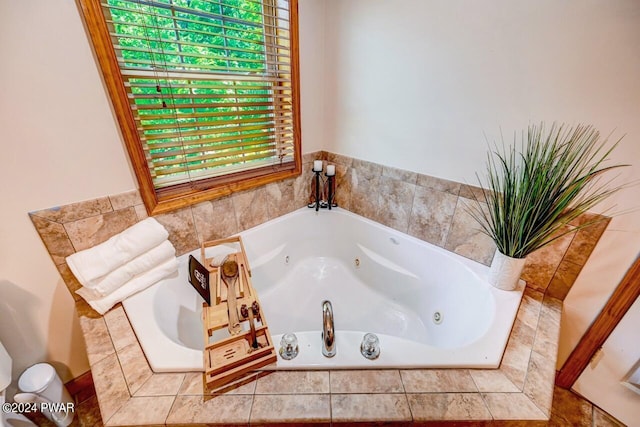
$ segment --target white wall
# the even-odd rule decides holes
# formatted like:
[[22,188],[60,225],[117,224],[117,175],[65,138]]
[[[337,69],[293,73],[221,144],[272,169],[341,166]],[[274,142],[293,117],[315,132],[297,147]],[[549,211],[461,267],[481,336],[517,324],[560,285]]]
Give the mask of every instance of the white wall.
[[639,141],[640,125],[632,119],[638,110],[637,55],[637,1],[531,1],[493,0],[489,2],[422,0],[387,1],[383,0],[326,0],[326,58],[327,76],[326,104],[327,148],[345,154],[458,180],[474,179],[473,171],[481,169],[485,154],[484,132],[493,140],[498,138],[500,126],[509,140],[513,132],[539,120],[591,123],[606,132],[619,128],[618,135],[628,132],[627,145]]
[[[627,134],[611,159],[615,162],[632,164],[621,175],[618,182],[640,180],[640,3],[636,0],[562,0],[498,0],[475,2],[464,0],[405,0],[392,2],[383,0],[326,0],[325,72],[327,77],[325,94],[326,150],[449,179],[476,183],[474,171],[483,172],[487,141],[499,140],[501,128],[508,143],[515,132],[541,120],[593,124],[605,134],[613,131],[615,139]],[[640,250],[640,185],[619,193],[608,205],[616,205],[615,211],[637,210],[614,218],[566,300],[558,362],[563,362],[610,295]],[[579,391],[606,410],[614,400],[629,398],[621,393],[605,394],[581,384]],[[629,329],[620,332],[626,339],[637,339],[636,331]],[[626,364],[614,351],[608,351],[613,363]]]
[[325,70],[324,66],[325,24],[324,18],[325,0],[299,0],[300,58],[302,145],[303,154],[325,149],[324,93]]
[[[640,4],[635,0],[595,1],[525,1],[495,0],[491,2],[404,0],[392,3],[382,0],[327,0],[325,58],[326,77],[325,114],[326,149],[377,162],[460,181],[476,182],[474,172],[484,172],[487,142],[499,141],[502,131],[508,144],[513,140],[513,134],[538,121],[594,124],[604,134],[612,133],[612,140],[625,136],[612,158],[613,162],[629,163],[633,166],[624,170],[618,183],[640,178],[640,79],[640,52],[637,48],[640,37]],[[618,205],[618,212],[636,206],[630,199],[640,191],[635,188],[621,194],[608,205]],[[632,215],[616,218],[610,229],[638,230],[628,218],[638,218]]]
[[67,0],[0,1],[0,56],[3,60],[0,69],[0,138],[2,165],[0,169],[0,192],[3,200],[0,221],[0,339],[14,359],[14,380],[28,365],[45,360],[54,362],[65,381],[88,370],[82,336],[74,312],[73,301],[28,216],[31,211],[133,189],[135,185],[79,16],[75,3]]

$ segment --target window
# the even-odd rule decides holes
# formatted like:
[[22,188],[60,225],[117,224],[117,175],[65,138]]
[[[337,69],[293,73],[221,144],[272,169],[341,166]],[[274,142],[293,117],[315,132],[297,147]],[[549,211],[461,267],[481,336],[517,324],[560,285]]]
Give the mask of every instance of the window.
[[82,11],[138,180],[143,198],[150,214],[161,212],[300,174],[301,169],[297,29],[297,0],[80,0]]

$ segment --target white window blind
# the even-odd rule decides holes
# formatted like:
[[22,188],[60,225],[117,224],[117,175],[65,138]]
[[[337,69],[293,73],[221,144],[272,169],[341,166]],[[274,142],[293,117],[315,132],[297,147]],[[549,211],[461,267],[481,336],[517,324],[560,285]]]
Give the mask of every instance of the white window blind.
[[103,0],[101,5],[144,153],[156,189],[262,168],[294,168],[294,143],[289,0]]

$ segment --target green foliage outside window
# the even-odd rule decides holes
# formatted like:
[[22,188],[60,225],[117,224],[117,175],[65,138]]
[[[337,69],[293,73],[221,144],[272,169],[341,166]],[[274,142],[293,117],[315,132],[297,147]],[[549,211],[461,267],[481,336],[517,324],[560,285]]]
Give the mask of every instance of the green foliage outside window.
[[227,168],[231,165],[263,161],[268,155],[277,155],[274,147],[279,132],[273,114],[274,93],[273,88],[277,60],[269,57],[268,22],[264,22],[263,3],[256,0],[155,0],[108,0],[110,30],[128,90],[135,100],[134,107],[142,136],[146,143],[156,186],[170,185],[172,177],[198,170],[215,174],[216,168]]

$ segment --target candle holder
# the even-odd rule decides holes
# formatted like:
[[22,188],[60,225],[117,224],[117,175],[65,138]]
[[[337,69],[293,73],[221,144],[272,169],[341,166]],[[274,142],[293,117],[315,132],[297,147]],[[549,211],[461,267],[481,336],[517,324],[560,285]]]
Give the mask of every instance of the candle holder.
[[335,174],[332,175],[326,174],[327,180],[327,188],[328,186],[327,195],[327,201],[326,205],[330,211],[333,207],[337,207],[337,202],[336,204],[334,200],[335,198]]
[[321,208],[328,208],[330,211],[333,207],[337,207],[337,203],[335,203],[335,192],[336,188],[335,173],[335,165],[327,165],[327,171],[322,178],[322,167],[320,166],[316,167],[316,160],[312,171],[314,174],[312,185],[312,194],[310,198],[315,200],[307,205],[310,208],[315,208],[316,212]]
[[[315,175],[314,180],[314,190],[313,194],[314,198],[314,202],[308,204],[308,208],[315,208],[316,211],[318,211],[320,207],[325,208],[327,203],[323,200],[321,200],[321,188],[324,188],[324,182],[321,176],[322,170],[314,170],[313,171]],[[321,181],[323,182],[321,187]]]

